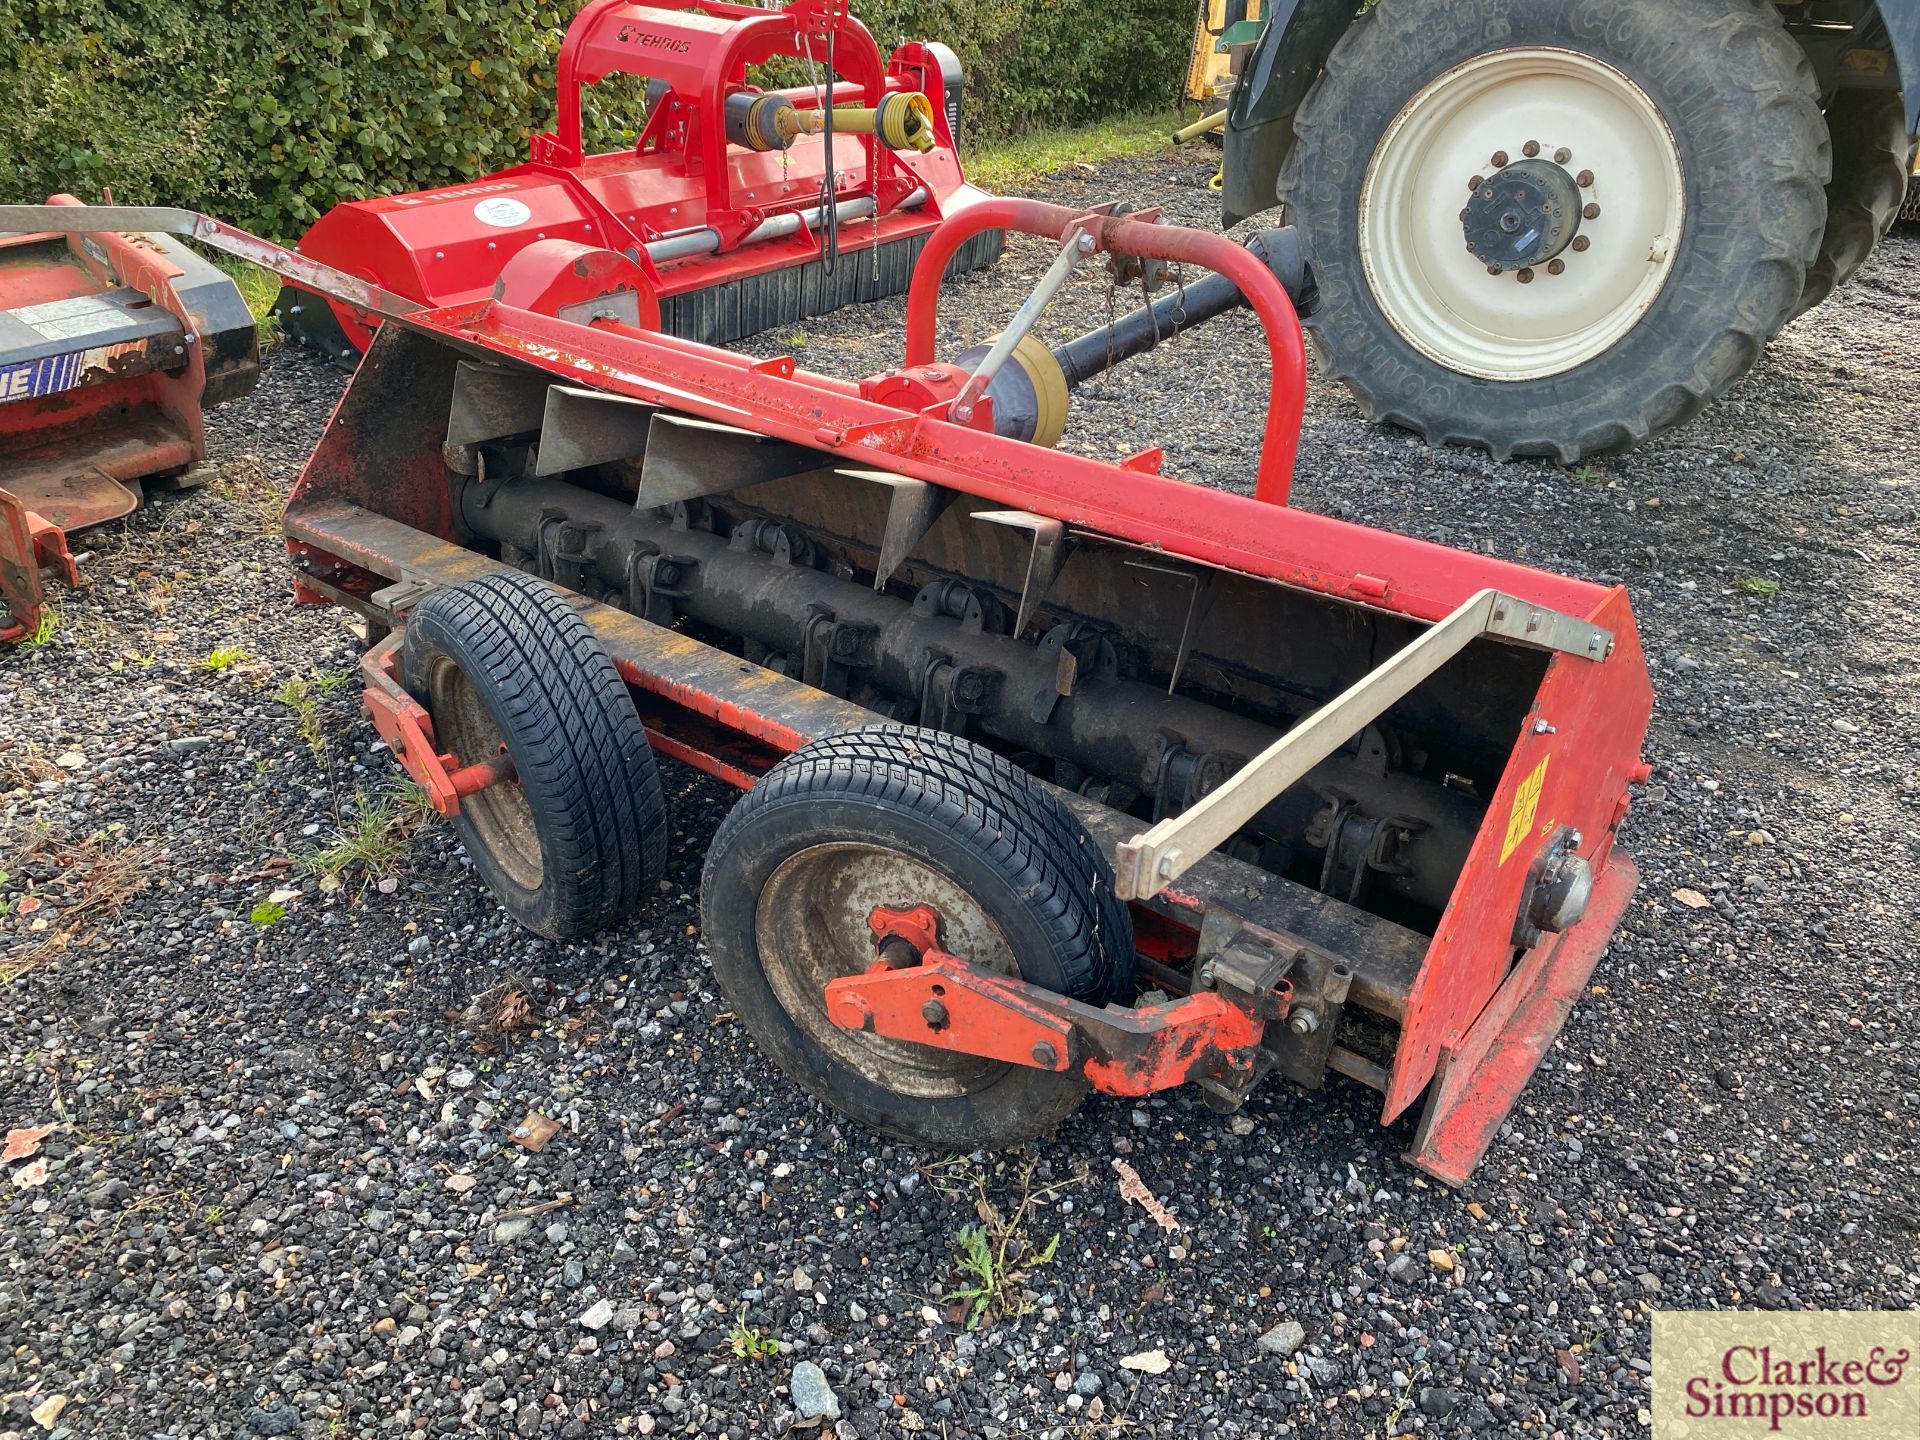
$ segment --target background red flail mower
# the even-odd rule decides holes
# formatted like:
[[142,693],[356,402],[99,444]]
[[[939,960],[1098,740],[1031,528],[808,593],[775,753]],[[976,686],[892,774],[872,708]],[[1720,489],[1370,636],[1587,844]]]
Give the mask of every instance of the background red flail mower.
[[[299,244],[299,252],[423,305],[441,307],[487,299],[516,256],[544,240],[564,240],[618,253],[640,269],[659,314],[645,311],[651,326],[719,344],[904,290],[919,248],[943,215],[970,196],[957,153],[964,76],[950,48],[910,41],[886,57],[842,2],[799,0],[774,8],[690,0],[645,5],[593,0],[572,21],[558,57],[556,129],[532,138],[529,163],[458,185],[342,204],[320,219]],[[294,287],[279,302],[287,332],[351,366],[379,318]],[[646,78],[647,104],[634,148],[597,155],[586,150],[584,114],[589,88],[615,74]],[[978,268],[998,258],[1001,237],[982,233],[951,260],[956,269]],[[799,79],[790,88],[760,88],[751,79]]]
[[139,505],[144,484],[180,487],[206,453],[202,408],[249,394],[258,376],[257,331],[234,282],[193,251],[163,234],[62,234],[61,209],[81,202],[63,195],[35,212],[55,217],[43,227],[0,236],[0,645],[32,635],[41,620],[45,577],[80,584],[67,536],[122,517]]
[[[747,790],[711,841],[703,881],[704,934],[720,984],[758,1042],[800,1086],[869,1126],[941,1147],[1004,1145],[1047,1131],[1094,1090],[1128,1096],[1186,1084],[1229,1111],[1271,1070],[1315,1088],[1332,1072],[1380,1091],[1385,1122],[1425,1103],[1412,1160],[1449,1182],[1465,1178],[1561,1027],[1628,899],[1635,869],[1613,844],[1639,764],[1651,693],[1626,594],[1286,508],[1305,374],[1291,292],[1306,291],[1286,231],[1240,244],[1133,215],[978,197],[943,220],[915,263],[901,365],[853,382],[676,338],[628,318],[652,282],[624,256],[551,242],[527,248],[502,296],[429,311],[185,212],[82,212],[88,224],[176,230],[263,261],[383,321],[285,512],[298,598],[357,610],[379,639],[365,658],[367,706],[396,756],[454,822],[480,874],[522,923],[567,938],[646,912],[665,859],[667,821],[653,756],[664,753]],[[1156,450],[1113,464],[1050,450],[1077,383],[1189,323],[1244,301],[1266,325],[1274,365],[1253,499],[1164,478]],[[952,256],[996,228],[1050,237],[1058,256],[1002,336],[959,358],[935,357],[938,286]],[[1215,271],[1092,334],[1049,347],[1033,329],[1046,300],[1081,263],[1149,277],[1163,261]]]

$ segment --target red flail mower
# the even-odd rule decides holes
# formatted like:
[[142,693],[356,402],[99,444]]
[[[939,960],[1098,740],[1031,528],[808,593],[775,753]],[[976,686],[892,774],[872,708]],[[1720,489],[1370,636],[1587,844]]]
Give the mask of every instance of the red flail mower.
[[206,457],[202,408],[249,394],[258,376],[257,331],[252,317],[232,281],[198,254],[163,234],[63,234],[63,210],[80,202],[61,195],[35,212],[52,218],[19,234],[0,234],[0,645],[31,637],[41,623],[45,575],[77,587],[80,575],[67,536],[121,518],[139,505],[145,484],[177,489],[194,483],[195,465]]
[[[944,45],[912,42],[884,57],[865,27],[845,19],[844,7],[809,0],[778,10],[703,0],[640,6],[620,0],[589,0],[570,26],[557,61],[557,129],[532,138],[529,163],[461,185],[340,205],[322,218],[299,244],[299,252],[427,307],[482,301],[516,282],[515,256],[545,239],[565,240],[621,254],[647,278],[648,327],[711,343],[724,343],[856,303],[902,293],[922,243],[944,215],[969,197],[957,151],[964,80],[958,60]],[[287,332],[346,364],[357,363],[379,318],[292,287],[279,303]],[[593,156],[585,146],[587,88],[614,75],[647,77],[645,116],[633,149]],[[956,269],[976,269],[998,258],[1001,237],[984,233],[952,259]],[[810,83],[763,91],[744,82],[769,62]]]
[[[365,700],[395,756],[455,825],[478,871],[513,916],[541,935],[573,938],[648,912],[669,846],[657,754],[694,766],[746,791],[709,843],[703,883],[704,936],[720,984],[757,1041],[800,1086],[864,1124],[932,1146],[1001,1146],[1047,1132],[1094,1091],[1131,1097],[1185,1084],[1230,1111],[1272,1070],[1314,1088],[1333,1072],[1380,1092],[1384,1122],[1423,1105],[1412,1162],[1451,1183],[1465,1179],[1557,1034],[1628,900],[1636,872],[1615,845],[1651,704],[1648,678],[1625,593],[1286,508],[1305,374],[1294,304],[1311,291],[1284,230],[1239,244],[1114,209],[1085,212],[954,189],[913,260],[900,364],[854,382],[668,334],[665,275],[624,251],[556,234],[520,246],[492,292],[430,308],[187,212],[80,211],[89,227],[176,231],[267,263],[327,301],[372,342],[285,511],[298,599],[349,607],[369,623]],[[1268,420],[1251,498],[1164,477],[1154,449],[1113,464],[1053,450],[1078,384],[1236,303],[1265,323],[1273,366]],[[956,258],[1005,230],[1047,237],[1059,251],[1034,293],[993,343],[944,359],[935,352],[940,282]],[[1169,264],[1211,271],[1092,334],[1049,345],[1033,329],[1047,298],[1082,264],[1150,284]],[[731,72],[706,66],[697,117],[709,168],[758,176],[765,152],[713,134],[743,90],[744,46]],[[794,50],[870,54],[839,5],[798,3],[727,23],[786,17]],[[595,30],[648,46],[672,11],[600,5]]]

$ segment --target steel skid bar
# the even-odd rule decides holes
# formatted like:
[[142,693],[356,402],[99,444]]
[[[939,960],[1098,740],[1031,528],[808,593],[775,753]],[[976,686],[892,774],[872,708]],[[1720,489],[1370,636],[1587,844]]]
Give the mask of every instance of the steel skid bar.
[[1613,635],[1595,625],[1490,588],[1479,591],[1372,672],[1314,712],[1200,801],[1117,847],[1114,865],[1120,897],[1144,901],[1172,883],[1196,862],[1240,832],[1264,808],[1477,638],[1489,636],[1600,661],[1610,653]]
[[0,234],[54,232],[67,234],[164,233],[190,239],[244,260],[334,298],[354,308],[392,318],[422,310],[419,305],[367,281],[201,213],[178,207],[101,205],[0,205]]

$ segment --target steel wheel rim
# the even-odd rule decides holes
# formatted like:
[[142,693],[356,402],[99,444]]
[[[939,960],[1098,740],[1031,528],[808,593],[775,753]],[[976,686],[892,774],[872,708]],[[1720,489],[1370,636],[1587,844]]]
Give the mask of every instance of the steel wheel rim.
[[[1562,373],[1601,356],[1627,335],[1655,302],[1672,272],[1686,221],[1684,169],[1673,136],[1651,99],[1627,75],[1590,56],[1556,47],[1506,49],[1475,57],[1436,78],[1410,99],[1376,145],[1362,189],[1357,242],[1370,290],[1389,322],[1411,346],[1452,371],[1492,380],[1525,381]],[[1556,257],[1564,268],[1559,273],[1491,274],[1463,240],[1461,213],[1474,176],[1490,177],[1499,151],[1518,161],[1531,140],[1548,156],[1567,149],[1569,170],[1592,174],[1579,196],[1600,212],[1579,222],[1588,247]]]
[[[469,826],[476,844],[482,846],[516,886],[532,892],[543,882],[544,866],[536,824],[522,786],[516,780],[490,786],[461,798],[459,814]],[[488,760],[506,749],[503,734],[468,677],[450,657],[437,656],[426,680],[436,744],[464,765]]]
[[1003,931],[963,887],[943,873],[901,852],[877,845],[847,841],[814,845],[783,860],[760,891],[755,914],[755,939],[761,967],[776,998],[789,1017],[817,1045],[864,1078],[894,1093],[922,1100],[950,1099],[983,1090],[1006,1074],[1008,1064],[837,1027],[828,1017],[823,993],[828,980],[865,971],[877,960],[866,917],[876,905],[931,904],[940,916],[943,946],[974,964],[1017,978],[1021,973]]

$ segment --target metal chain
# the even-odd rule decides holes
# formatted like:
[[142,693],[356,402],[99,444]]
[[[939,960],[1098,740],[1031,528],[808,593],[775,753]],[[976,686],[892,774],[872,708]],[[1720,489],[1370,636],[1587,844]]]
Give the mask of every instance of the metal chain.
[[1113,375],[1116,363],[1114,349],[1115,328],[1117,323],[1117,294],[1118,286],[1110,265],[1107,269],[1106,304],[1107,315],[1106,336],[1106,366],[1102,377]]
[[1184,263],[1176,261],[1173,267],[1177,293],[1176,303],[1171,319],[1172,323],[1171,338],[1177,336],[1187,323],[1185,308]]

